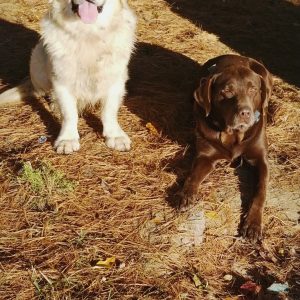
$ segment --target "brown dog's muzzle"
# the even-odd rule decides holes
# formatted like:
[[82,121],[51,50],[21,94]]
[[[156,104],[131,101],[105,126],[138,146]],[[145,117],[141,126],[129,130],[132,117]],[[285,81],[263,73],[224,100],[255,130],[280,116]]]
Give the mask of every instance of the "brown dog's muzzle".
[[250,108],[246,107],[245,107],[241,109],[240,109],[239,113],[238,113],[240,121],[249,124],[251,119],[252,113]]
[[255,122],[254,112],[253,112],[251,108],[247,107],[242,107],[244,108],[240,108],[234,118],[232,126],[232,129],[235,130],[242,132],[244,132],[250,128]]

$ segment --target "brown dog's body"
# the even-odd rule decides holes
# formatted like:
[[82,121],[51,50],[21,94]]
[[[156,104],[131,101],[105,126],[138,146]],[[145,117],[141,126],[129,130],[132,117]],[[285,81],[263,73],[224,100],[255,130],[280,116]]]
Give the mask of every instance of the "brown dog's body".
[[192,167],[191,173],[185,182],[182,190],[179,194],[181,208],[187,206],[196,199],[199,185],[214,168],[217,161],[224,159],[234,162],[242,157],[257,169],[258,179],[257,190],[241,230],[242,235],[254,241],[261,239],[262,229],[262,213],[265,200],[268,177],[267,144],[265,129],[267,104],[272,90],[272,76],[265,67],[253,59],[236,55],[224,55],[210,60],[203,65],[200,83],[194,94],[195,99],[194,110],[196,125],[196,138],[197,154]]

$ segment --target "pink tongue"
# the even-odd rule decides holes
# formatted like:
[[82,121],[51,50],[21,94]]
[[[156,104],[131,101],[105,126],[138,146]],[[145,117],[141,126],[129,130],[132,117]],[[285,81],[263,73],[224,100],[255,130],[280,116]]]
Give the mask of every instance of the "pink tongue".
[[78,14],[81,19],[84,23],[90,24],[96,22],[96,21],[98,14],[97,6],[96,5],[85,0],[82,4],[79,5],[78,10]]

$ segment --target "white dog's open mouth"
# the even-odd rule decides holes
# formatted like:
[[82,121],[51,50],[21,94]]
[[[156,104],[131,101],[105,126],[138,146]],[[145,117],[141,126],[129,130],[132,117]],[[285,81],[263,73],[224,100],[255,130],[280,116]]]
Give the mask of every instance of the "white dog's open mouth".
[[93,2],[90,0],[84,0],[82,3],[78,4],[74,3],[74,1],[72,0],[72,10],[76,13],[77,13],[80,18],[84,23],[89,24],[95,23],[97,19],[99,12],[100,14],[104,6],[98,6]]

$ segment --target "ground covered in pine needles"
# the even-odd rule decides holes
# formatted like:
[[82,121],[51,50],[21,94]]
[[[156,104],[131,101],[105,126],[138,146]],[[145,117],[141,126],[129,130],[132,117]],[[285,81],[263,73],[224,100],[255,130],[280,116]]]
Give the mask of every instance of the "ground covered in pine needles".
[[[59,129],[58,119],[51,113],[47,101],[42,99],[20,106],[0,107],[0,299],[265,299],[299,299],[300,291],[299,229],[300,173],[299,169],[300,71],[300,8],[295,1],[181,0],[130,0],[138,16],[137,45],[130,64],[130,78],[127,97],[119,115],[120,123],[133,141],[132,151],[120,154],[105,147],[101,132],[98,110],[87,112],[80,120],[81,148],[78,153],[65,156],[55,154],[52,145]],[[191,96],[200,66],[208,59],[224,53],[238,53],[251,56],[265,63],[275,77],[274,91],[270,101],[268,126],[269,156],[271,175],[264,218],[264,240],[261,245],[253,245],[238,237],[237,232],[240,216],[240,194],[238,180],[242,172],[231,169],[226,162],[221,163],[201,187],[199,195],[202,199],[195,208],[205,222],[205,233],[198,238],[198,246],[179,246],[177,237],[190,212],[179,214],[170,205],[172,196],[188,171],[193,151],[193,136],[191,112]],[[28,74],[28,62],[31,49],[39,37],[39,20],[47,8],[46,0],[2,0],[0,4],[0,60],[1,87],[15,84]],[[285,293],[273,294],[266,290],[272,283],[285,283],[289,288]]]

